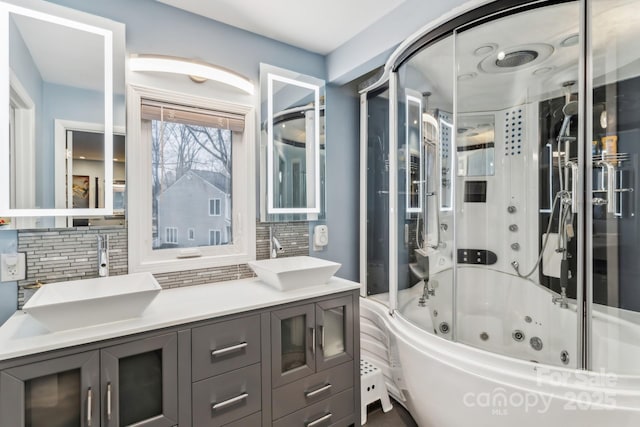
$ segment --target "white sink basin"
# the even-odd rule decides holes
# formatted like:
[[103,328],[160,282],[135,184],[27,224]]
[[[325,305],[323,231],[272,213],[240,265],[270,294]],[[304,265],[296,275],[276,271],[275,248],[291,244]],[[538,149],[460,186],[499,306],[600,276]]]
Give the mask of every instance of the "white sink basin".
[[307,256],[299,256],[253,261],[249,261],[248,264],[251,268],[262,281],[276,288],[284,291],[311,286],[326,284],[333,275],[341,266],[341,264]]
[[51,331],[60,331],[107,323],[131,318],[139,317],[162,289],[151,273],[136,273],[125,275],[108,277],[47,284],[41,287],[27,302],[23,307],[23,311],[32,316]]

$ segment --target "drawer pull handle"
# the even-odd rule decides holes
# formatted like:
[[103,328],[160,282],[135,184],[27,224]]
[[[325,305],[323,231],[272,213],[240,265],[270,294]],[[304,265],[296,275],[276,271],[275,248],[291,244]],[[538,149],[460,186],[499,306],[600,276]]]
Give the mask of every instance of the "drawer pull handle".
[[217,357],[241,350],[247,347],[248,346],[247,342],[242,342],[242,343],[223,348],[211,351],[211,356],[213,357]]
[[329,413],[311,422],[305,423],[305,427],[314,427],[326,421],[331,419],[332,415],[333,414]]
[[92,400],[93,396],[92,389],[90,386],[87,391],[87,426],[90,427],[92,426]]
[[110,381],[107,385],[107,420],[111,421],[112,415],[112,397],[111,384]]
[[221,409],[235,404],[247,399],[249,395],[247,394],[249,393],[244,393],[237,396],[221,402],[217,403],[213,403],[211,407],[213,411]]
[[327,384],[315,390],[311,391],[305,392],[305,396],[306,398],[310,398],[315,396],[326,391],[330,390],[332,386],[331,384]]

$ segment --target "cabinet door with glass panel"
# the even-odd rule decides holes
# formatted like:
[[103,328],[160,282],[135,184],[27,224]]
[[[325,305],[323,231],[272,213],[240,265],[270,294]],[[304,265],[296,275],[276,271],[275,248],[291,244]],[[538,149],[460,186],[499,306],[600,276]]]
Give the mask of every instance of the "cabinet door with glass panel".
[[274,311],[271,318],[272,338],[272,362],[273,386],[277,387],[299,379],[311,374],[353,359],[353,302],[351,296],[347,296],[305,305]]
[[102,427],[121,427],[134,425],[140,427],[168,427],[177,425],[177,337],[175,332],[106,348],[101,350],[101,385],[103,394],[102,403],[106,406],[102,412]]
[[0,417],[2,426],[29,427],[67,427],[72,426],[91,427],[100,425],[99,368],[99,351],[91,351],[24,365],[3,371],[0,375]]

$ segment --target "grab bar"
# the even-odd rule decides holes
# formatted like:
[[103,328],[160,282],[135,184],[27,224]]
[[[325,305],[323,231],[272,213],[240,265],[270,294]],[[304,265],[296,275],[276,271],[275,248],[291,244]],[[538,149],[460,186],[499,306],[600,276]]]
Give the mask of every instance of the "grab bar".
[[573,213],[578,213],[579,206],[578,201],[578,182],[579,172],[578,165],[574,162],[571,161],[566,163],[566,167],[570,167],[571,175],[571,208]]
[[615,168],[609,162],[603,161],[597,161],[596,166],[600,167],[605,174],[605,171],[607,176],[606,181],[607,205],[607,213],[615,213],[615,184],[616,179]]

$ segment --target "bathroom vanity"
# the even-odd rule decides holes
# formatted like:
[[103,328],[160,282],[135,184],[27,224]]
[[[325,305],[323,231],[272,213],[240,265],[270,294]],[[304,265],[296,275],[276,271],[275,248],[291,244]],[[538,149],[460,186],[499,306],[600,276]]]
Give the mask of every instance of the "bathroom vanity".
[[0,329],[0,426],[52,426],[65,425],[96,426],[298,426],[359,425],[359,347],[355,341],[359,335],[358,308],[359,284],[333,277],[327,284],[282,292],[264,284],[258,278],[163,290],[140,317],[82,328],[83,319],[77,319],[79,328],[52,333],[26,313],[17,312]]

